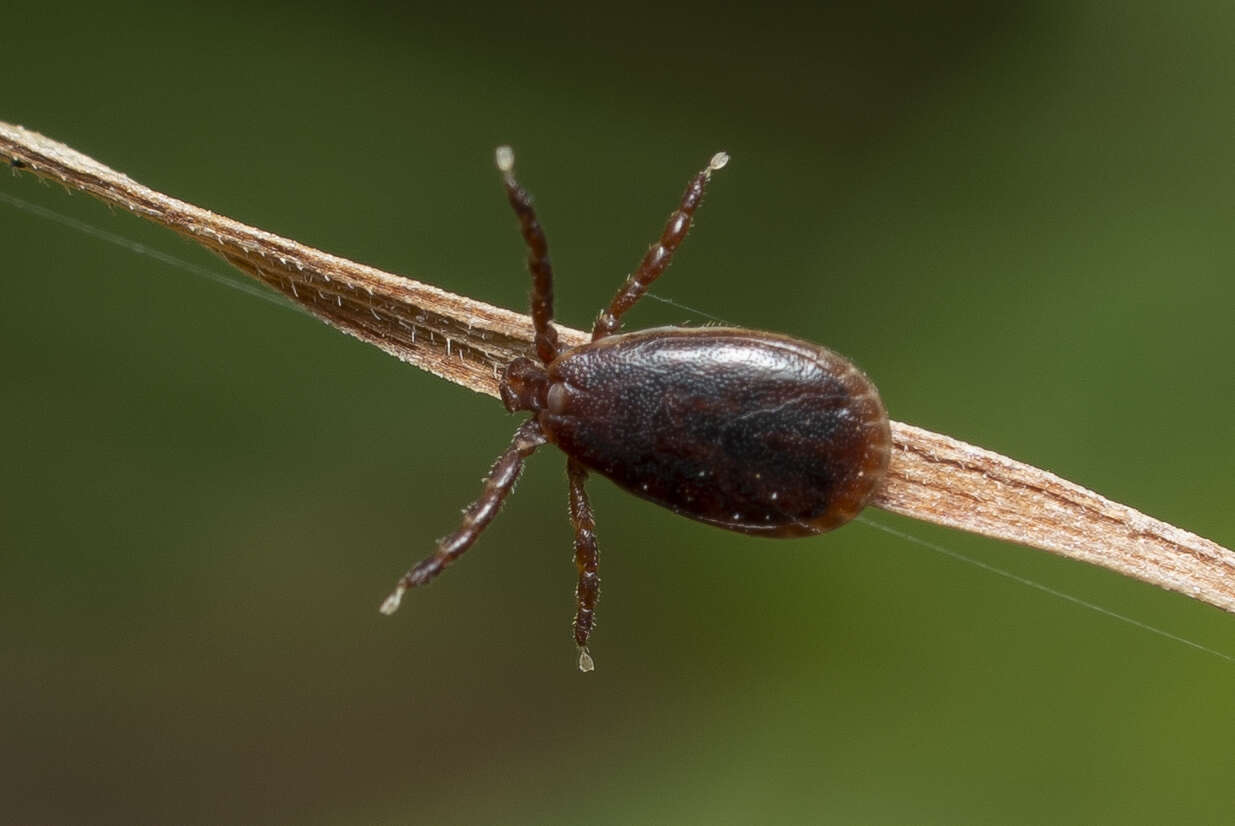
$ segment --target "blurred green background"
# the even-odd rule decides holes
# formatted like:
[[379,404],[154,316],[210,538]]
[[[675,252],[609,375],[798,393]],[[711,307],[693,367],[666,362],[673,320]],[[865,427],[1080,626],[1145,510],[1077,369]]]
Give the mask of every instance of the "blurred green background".
[[[1214,823],[1232,820],[1235,664],[858,524],[815,539],[774,544],[687,522],[594,481],[604,579],[592,676],[576,673],[569,628],[574,580],[562,458],[549,449],[536,457],[504,515],[461,563],[389,621],[375,611],[396,576],[451,527],[516,423],[493,401],[425,375],[310,319],[0,204],[3,250],[0,553],[0,820],[16,823]],[[561,321],[584,327],[659,230],[687,179],[718,148],[733,154],[659,293],[729,321],[817,340],[853,357],[879,383],[892,415],[1024,459],[1226,545],[1235,544],[1235,322],[1235,7],[1230,3],[882,3],[821,7],[508,5],[240,4],[62,4],[9,11],[0,41],[1,119],[40,130],[170,194],[308,243],[510,308],[527,304],[522,248],[490,158],[496,143],[513,143],[553,245]],[[1235,617],[1097,569],[873,512],[870,518],[1235,656]],[[225,265],[167,232],[25,176],[2,177],[0,190],[222,272]],[[632,327],[706,319],[650,301],[631,314]]]

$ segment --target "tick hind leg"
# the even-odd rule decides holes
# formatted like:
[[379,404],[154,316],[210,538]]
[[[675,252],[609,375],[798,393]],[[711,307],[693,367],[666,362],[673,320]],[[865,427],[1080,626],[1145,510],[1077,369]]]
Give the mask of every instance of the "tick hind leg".
[[675,251],[685,237],[691,225],[694,213],[701,201],[711,174],[725,166],[729,159],[727,153],[721,152],[713,156],[708,165],[690,181],[676,210],[671,214],[659,239],[646,253],[635,272],[629,275],[608,306],[599,316],[592,331],[592,339],[597,340],[617,333],[621,325],[621,318],[647,291],[649,287],[667,268]]
[[599,593],[598,556],[594,517],[585,489],[587,472],[583,465],[572,459],[568,459],[567,466],[570,494],[570,516],[574,529],[575,562],[578,572],[578,582],[576,590],[576,612],[574,622],[574,638],[579,650],[579,670],[586,672],[593,671],[594,663],[587,649],[588,640],[593,629],[595,609]]
[[527,264],[533,280],[531,299],[531,313],[534,323],[535,336],[534,343],[537,355],[544,364],[549,364],[557,355],[559,348],[557,333],[551,323],[553,315],[553,274],[545,235],[536,215],[530,195],[517,181],[514,175],[514,155],[510,147],[503,146],[496,149],[496,163],[502,175],[509,202],[519,220],[522,234],[528,249]]
[[390,615],[398,609],[403,595],[408,589],[428,583],[470,547],[497,514],[521,473],[525,459],[547,440],[535,419],[530,419],[518,428],[510,445],[498,458],[485,481],[481,496],[465,509],[461,526],[456,532],[440,540],[434,553],[410,569],[399,581],[395,589],[379,608],[382,613]]

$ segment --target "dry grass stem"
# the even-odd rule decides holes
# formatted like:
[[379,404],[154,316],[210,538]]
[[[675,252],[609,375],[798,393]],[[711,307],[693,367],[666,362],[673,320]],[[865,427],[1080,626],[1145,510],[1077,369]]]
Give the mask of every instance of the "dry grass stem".
[[[133,212],[188,237],[294,301],[331,326],[374,345],[397,358],[462,386],[496,397],[500,370],[515,356],[530,354],[533,329],[529,317],[313,249],[156,192],[72,149],[29,130],[0,122],[0,155],[12,165]],[[1089,562],[1235,613],[1235,553],[1210,541],[1137,512],[1047,472],[942,435],[893,422],[894,450],[888,481],[874,504],[896,513],[1045,550]],[[572,345],[588,340],[584,332],[558,326],[562,342]]]

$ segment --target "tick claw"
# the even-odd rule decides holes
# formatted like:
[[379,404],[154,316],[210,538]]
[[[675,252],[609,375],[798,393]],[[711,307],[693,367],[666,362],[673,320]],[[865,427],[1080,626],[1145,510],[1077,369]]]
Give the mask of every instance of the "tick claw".
[[392,615],[399,609],[403,594],[407,591],[406,587],[401,584],[384,600],[379,609],[382,614],[387,615]]
[[593,671],[595,667],[594,661],[590,655],[586,648],[580,648],[579,653],[578,667],[580,671],[585,673]]
[[498,146],[495,152],[495,158],[496,164],[499,170],[504,173],[508,173],[513,170],[514,162],[514,153],[510,146]]

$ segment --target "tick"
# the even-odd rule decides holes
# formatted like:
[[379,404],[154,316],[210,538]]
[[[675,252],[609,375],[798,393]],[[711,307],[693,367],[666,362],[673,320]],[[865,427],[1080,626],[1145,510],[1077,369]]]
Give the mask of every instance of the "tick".
[[407,589],[428,583],[466,551],[492,521],[520,475],[525,459],[543,444],[553,443],[566,454],[570,517],[574,530],[574,555],[578,576],[573,632],[582,672],[595,667],[588,650],[599,590],[598,551],[593,513],[584,487],[589,470],[600,473],[633,494],[697,521],[756,536],[780,538],[807,536],[834,529],[856,516],[872,497],[886,473],[892,444],[887,414],[875,386],[853,363],[823,347],[780,334],[728,327],[685,328],[665,327],[621,334],[621,320],[665,270],[688,231],[712,174],[726,164],[729,156],[720,152],[692,179],[658,239],[595,322],[591,342],[572,348],[560,344],[552,320],[553,275],[546,240],[529,195],[515,179],[513,151],[503,146],[496,153],[497,164],[528,250],[535,358],[519,357],[506,366],[498,388],[508,412],[531,412],[493,466],[478,499],[465,510],[460,529],[439,541],[433,554],[409,570],[380,608],[385,615],[395,613]]

